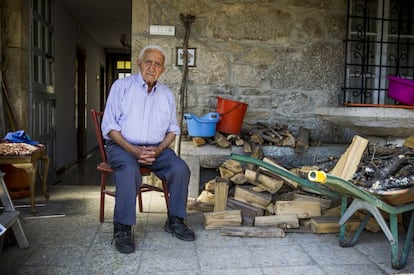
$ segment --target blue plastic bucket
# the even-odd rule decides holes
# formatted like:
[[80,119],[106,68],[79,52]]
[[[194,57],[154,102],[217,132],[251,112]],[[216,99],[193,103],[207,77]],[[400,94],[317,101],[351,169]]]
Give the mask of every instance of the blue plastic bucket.
[[190,136],[197,137],[212,137],[215,135],[216,129],[217,124],[220,118],[220,117],[219,113],[215,112],[211,112],[201,117],[198,117],[192,114],[186,113],[185,112],[184,117],[186,120],[188,129],[188,133]]

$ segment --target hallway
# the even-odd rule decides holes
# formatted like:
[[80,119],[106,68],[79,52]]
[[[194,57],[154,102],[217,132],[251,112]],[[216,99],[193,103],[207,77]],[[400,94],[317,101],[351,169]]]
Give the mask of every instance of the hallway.
[[38,191],[39,214],[44,217],[34,217],[27,213],[27,209],[22,208],[22,224],[29,242],[30,248],[20,250],[16,244],[7,244],[0,255],[0,274],[170,274],[322,274],[385,274],[414,272],[414,256],[410,254],[407,267],[399,271],[391,269],[390,246],[382,233],[365,232],[361,240],[355,247],[341,248],[338,244],[338,237],[334,234],[326,234],[286,233],[285,238],[245,238],[222,236],[219,230],[204,230],[202,212],[189,212],[188,224],[194,229],[197,238],[195,242],[184,242],[163,231],[163,227],[166,217],[166,211],[164,199],[160,193],[150,192],[143,194],[144,206],[144,213],[138,213],[135,235],[137,249],[135,253],[126,255],[117,252],[112,244],[112,225],[111,218],[114,199],[108,198],[104,223],[98,222],[99,194],[99,178],[95,168],[97,157],[93,155],[65,172],[60,182],[50,186],[51,201],[44,203]]

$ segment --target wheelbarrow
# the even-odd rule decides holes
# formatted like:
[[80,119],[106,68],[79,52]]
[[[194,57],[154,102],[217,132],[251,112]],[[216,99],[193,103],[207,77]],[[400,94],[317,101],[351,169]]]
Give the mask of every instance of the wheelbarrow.
[[[373,194],[341,178],[319,171],[313,171],[308,174],[308,180],[301,177],[285,169],[246,155],[231,154],[231,158],[235,160],[256,165],[265,168],[283,178],[287,178],[320,194],[332,198],[341,199],[341,217],[339,222],[340,228],[339,241],[340,247],[349,247],[354,246],[360,236],[369,220],[373,215],[391,245],[392,268],[397,269],[401,269],[407,264],[407,260],[411,245],[411,241],[414,234],[414,202],[409,202],[411,197],[414,201],[414,192],[406,192],[403,200],[404,204],[398,205],[399,201],[396,193],[384,194]],[[368,212],[351,239],[345,239],[346,231],[346,223],[357,210],[365,210]],[[410,214],[410,220],[408,225],[406,239],[401,254],[399,253],[398,234],[398,223],[397,214]],[[389,228],[379,209],[389,214],[390,218],[390,226]],[[348,207],[348,198],[353,199],[352,202]],[[412,196],[407,194],[413,194]]]
[[[391,260],[393,269],[402,269],[406,264],[414,233],[414,194],[413,190],[406,189],[404,190],[379,193],[372,193],[366,189],[353,184],[339,177],[320,171],[312,171],[307,174],[310,181],[321,183],[336,193],[342,194],[341,199],[341,217],[339,221],[340,228],[339,237],[339,243],[341,247],[349,247],[354,246],[360,236],[368,221],[372,216],[374,217],[391,245]],[[346,239],[346,229],[345,224],[357,210],[365,210],[367,214],[351,238]],[[399,238],[397,214],[410,214],[408,226],[406,229],[406,237],[401,253],[399,246]],[[380,211],[381,210],[389,215],[389,227]],[[352,199],[351,203],[348,207],[348,198]],[[402,194],[400,201],[397,199]]]

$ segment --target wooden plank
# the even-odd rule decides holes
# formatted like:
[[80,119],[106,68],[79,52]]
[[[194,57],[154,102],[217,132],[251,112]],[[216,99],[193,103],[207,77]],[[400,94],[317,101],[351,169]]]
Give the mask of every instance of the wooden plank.
[[338,161],[336,165],[330,173],[343,179],[347,180],[351,180],[357,170],[359,164],[369,142],[369,140],[356,135],[354,137],[352,142],[345,152]]
[[218,212],[223,211],[225,210],[227,205],[228,191],[228,184],[225,182],[216,182],[214,197],[214,212]]
[[276,201],[275,206],[275,211],[276,215],[281,215],[296,214],[298,218],[307,218],[319,216],[321,215],[321,209],[320,204],[319,202],[307,201]]
[[284,229],[289,228],[299,228],[299,220],[297,216],[298,215],[276,215],[264,216],[256,217],[254,223],[255,226],[276,226]]
[[228,210],[219,212],[204,213],[204,225],[206,230],[209,229],[218,229],[224,226],[240,226],[242,222],[241,211],[239,210]]
[[278,227],[250,227],[252,226],[235,227],[226,226],[221,228],[221,235],[229,236],[244,237],[251,237],[272,238],[284,238],[285,234],[284,230]]

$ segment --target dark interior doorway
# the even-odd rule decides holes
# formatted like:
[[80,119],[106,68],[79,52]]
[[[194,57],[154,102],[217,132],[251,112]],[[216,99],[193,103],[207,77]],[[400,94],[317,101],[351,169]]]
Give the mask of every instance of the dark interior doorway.
[[76,78],[75,109],[75,113],[76,117],[75,121],[76,125],[77,143],[77,159],[80,159],[86,155],[86,125],[85,118],[86,120],[85,108],[86,88],[85,90],[86,80],[85,74],[86,68],[86,51],[79,47],[77,47],[76,74]]

